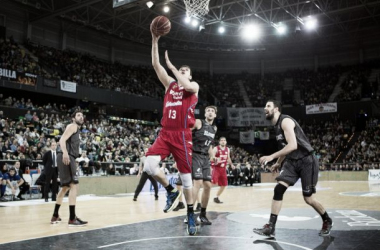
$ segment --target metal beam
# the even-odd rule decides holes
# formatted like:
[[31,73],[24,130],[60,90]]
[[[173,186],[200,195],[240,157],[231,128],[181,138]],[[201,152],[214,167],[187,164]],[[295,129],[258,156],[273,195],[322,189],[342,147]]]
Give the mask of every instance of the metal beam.
[[57,16],[80,8],[94,4],[98,2],[100,2],[103,0],[89,0],[84,2],[83,2],[65,7],[61,9],[55,11],[51,13],[40,16],[35,18],[30,21],[32,23],[39,21]]

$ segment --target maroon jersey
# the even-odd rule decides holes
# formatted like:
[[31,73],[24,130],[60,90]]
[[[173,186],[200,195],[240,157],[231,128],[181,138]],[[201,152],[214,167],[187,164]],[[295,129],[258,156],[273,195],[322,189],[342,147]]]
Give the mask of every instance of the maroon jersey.
[[178,85],[178,83],[174,81],[170,85],[164,97],[163,110],[163,116],[161,122],[163,129],[176,130],[184,129],[188,129],[193,127],[195,123],[194,109],[197,103],[198,99],[194,92],[192,93],[185,90],[184,87]]
[[220,160],[218,160],[218,164],[214,164],[214,166],[221,167],[226,167],[227,163],[228,156],[229,152],[229,148],[225,147],[223,150],[220,146],[217,146],[217,151],[215,155],[216,158],[220,158]]

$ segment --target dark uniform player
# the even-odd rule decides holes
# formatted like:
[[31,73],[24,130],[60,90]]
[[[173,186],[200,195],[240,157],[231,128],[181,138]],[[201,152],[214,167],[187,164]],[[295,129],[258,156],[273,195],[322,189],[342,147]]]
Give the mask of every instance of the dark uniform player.
[[210,159],[213,158],[212,142],[213,142],[217,130],[216,126],[211,126],[216,116],[217,110],[216,106],[210,106],[205,108],[205,120],[201,120],[197,119],[193,131],[193,156],[192,175],[194,182],[193,197],[197,197],[200,188],[203,183],[203,189],[201,201],[201,211],[197,221],[205,225],[211,225],[211,223],[206,216],[206,210],[208,203],[210,195],[211,187],[211,174]]
[[59,142],[60,146],[60,151],[57,152],[57,163],[60,181],[62,187],[58,194],[56,203],[53,215],[51,219],[51,224],[59,223],[61,220],[58,213],[64,197],[66,193],[70,190],[69,195],[69,205],[70,217],[68,222],[69,226],[85,226],[88,222],[80,220],[75,213],[76,200],[79,186],[75,159],[80,156],[79,151],[80,140],[79,133],[80,133],[79,129],[83,122],[83,112],[76,110],[72,115],[73,122],[67,126]]
[[134,196],[133,201],[137,201],[137,198],[140,193],[142,190],[147,180],[148,179],[149,179],[154,188],[155,192],[155,200],[158,200],[158,186],[157,182],[153,177],[149,175],[144,171],[143,170],[143,165],[145,161],[146,158],[145,153],[147,153],[147,149],[144,149],[144,152],[142,153],[142,157],[140,157],[140,161],[138,174],[137,176],[138,178],[140,175],[140,180],[138,185],[136,188]]
[[180,196],[180,192],[170,185],[164,173],[159,170],[159,162],[172,154],[177,164],[177,167],[180,173],[188,209],[188,219],[189,221],[187,229],[188,234],[195,235],[197,231],[194,216],[191,172],[192,160],[192,138],[191,129],[195,124],[194,109],[198,100],[198,94],[199,86],[196,82],[192,81],[191,71],[188,66],[182,66],[179,70],[170,62],[167,52],[165,56],[167,66],[175,76],[177,80],[169,76],[166,71],[161,65],[159,61],[158,44],[159,36],[155,36],[152,32],[152,63],[158,77],[165,88],[165,93],[163,107],[163,116],[161,121],[162,129],[158,137],[154,143],[149,149],[146,155],[147,157],[144,164],[144,170],[148,174],[153,176],[167,191],[167,202],[163,212],[170,212],[177,204]]
[[260,229],[254,229],[255,233],[271,237],[275,237],[275,226],[277,218],[281,208],[283,196],[288,187],[294,185],[301,177],[302,189],[305,202],[311,206],[321,215],[323,222],[322,228],[319,234],[321,236],[326,236],[330,234],[333,223],[323,206],[312,196],[316,191],[316,186],[318,179],[318,162],[313,153],[313,149],[299,124],[295,120],[289,116],[281,114],[281,107],[279,102],[270,100],[266,104],[265,111],[267,120],[271,120],[272,124],[275,126],[276,138],[281,149],[270,156],[264,156],[259,159],[261,164],[265,164],[277,158],[277,162],[271,167],[272,172],[282,166],[280,173],[276,179],[278,183],[274,190],[274,196],[272,202],[271,213],[269,223]]
[[211,176],[210,159],[213,158],[212,145],[217,130],[216,126],[211,126],[216,116],[217,110],[216,106],[209,106],[205,108],[205,120],[197,119],[192,131],[193,143],[192,168],[192,175],[194,183],[193,194],[194,198],[198,196],[199,190],[203,183],[203,191],[201,201],[201,211],[200,215],[197,219],[199,223],[206,225],[211,225],[211,223],[206,216],[206,210],[208,203],[210,195],[211,185]]

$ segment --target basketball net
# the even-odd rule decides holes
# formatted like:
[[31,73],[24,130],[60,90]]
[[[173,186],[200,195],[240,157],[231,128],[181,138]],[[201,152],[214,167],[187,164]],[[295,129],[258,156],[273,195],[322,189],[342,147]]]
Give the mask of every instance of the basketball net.
[[209,11],[209,1],[211,0],[184,0],[184,1],[186,8],[186,13],[188,17],[196,16],[201,17],[205,16]]

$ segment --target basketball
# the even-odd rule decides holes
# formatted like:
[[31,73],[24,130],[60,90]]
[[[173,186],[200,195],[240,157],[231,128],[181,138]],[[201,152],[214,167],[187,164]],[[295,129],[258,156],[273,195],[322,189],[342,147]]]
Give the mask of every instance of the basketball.
[[156,16],[158,17],[154,18],[151,24],[151,30],[154,35],[159,36],[163,36],[169,33],[171,28],[171,23],[169,19],[167,17],[163,16]]

